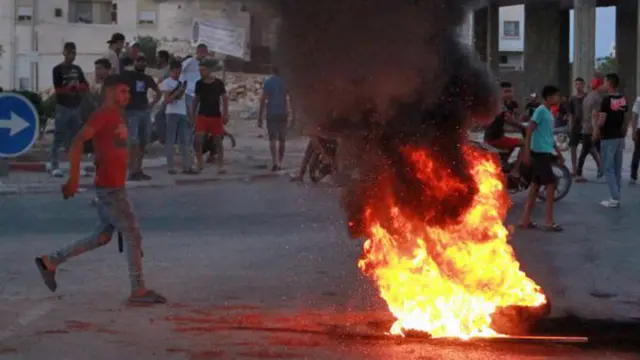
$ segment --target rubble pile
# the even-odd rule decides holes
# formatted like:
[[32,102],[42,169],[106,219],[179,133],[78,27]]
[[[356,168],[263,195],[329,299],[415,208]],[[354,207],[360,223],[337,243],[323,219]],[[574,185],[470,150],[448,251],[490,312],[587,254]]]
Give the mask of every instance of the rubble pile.
[[249,108],[257,107],[258,106],[263,84],[265,77],[264,75],[256,74],[232,73],[226,73],[226,87],[230,103],[236,104],[240,107]]

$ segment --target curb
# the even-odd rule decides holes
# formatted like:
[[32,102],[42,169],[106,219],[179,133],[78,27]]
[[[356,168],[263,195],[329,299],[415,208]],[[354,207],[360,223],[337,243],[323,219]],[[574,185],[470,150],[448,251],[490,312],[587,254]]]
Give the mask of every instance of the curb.
[[38,172],[47,172],[47,162],[9,162],[9,170],[12,171]]

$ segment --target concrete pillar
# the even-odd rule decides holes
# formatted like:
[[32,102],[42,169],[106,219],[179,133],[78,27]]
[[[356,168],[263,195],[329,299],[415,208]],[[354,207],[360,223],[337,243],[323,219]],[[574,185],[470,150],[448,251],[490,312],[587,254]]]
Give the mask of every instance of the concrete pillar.
[[499,67],[499,5],[491,3],[487,6],[474,12],[473,19],[473,30],[475,50],[479,53],[481,60],[485,62],[494,74],[498,75]]
[[628,101],[634,100],[636,96],[636,72],[638,56],[638,2],[634,0],[632,1],[620,1],[616,8],[616,45],[615,49],[617,64],[617,71],[621,81],[620,88],[620,92],[626,96]]
[[573,78],[581,77],[588,81],[592,77],[595,66],[595,46],[596,24],[596,0],[574,0],[574,38],[573,61]]
[[524,84],[527,93],[539,93],[544,85],[557,85],[562,91],[567,91],[570,76],[569,67],[569,14],[568,10],[560,11],[558,2],[532,2],[525,4]]
[[558,37],[559,41],[558,46],[558,80],[557,85],[563,93],[568,96],[572,94],[573,89],[571,57],[570,56],[570,9],[564,9],[559,11],[559,32]]

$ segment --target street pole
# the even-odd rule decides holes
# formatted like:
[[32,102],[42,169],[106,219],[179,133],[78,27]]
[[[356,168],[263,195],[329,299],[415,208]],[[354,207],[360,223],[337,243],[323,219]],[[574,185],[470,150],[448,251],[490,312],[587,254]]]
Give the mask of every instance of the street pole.
[[[38,50],[37,33],[37,24],[39,17],[39,13],[38,9],[40,0],[34,0],[33,3],[31,25],[31,45],[32,57],[36,55]],[[33,92],[38,92],[38,66],[37,59],[30,59],[31,77],[31,86]]]

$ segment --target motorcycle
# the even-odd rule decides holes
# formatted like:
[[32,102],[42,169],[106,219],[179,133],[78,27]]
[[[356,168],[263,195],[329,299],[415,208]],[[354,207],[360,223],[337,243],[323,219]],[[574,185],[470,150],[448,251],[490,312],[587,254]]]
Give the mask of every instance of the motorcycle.
[[309,178],[314,183],[318,183],[328,175],[335,172],[335,161],[338,143],[334,140],[320,139],[320,145],[323,149],[323,151],[314,150],[309,163]]
[[[516,177],[511,174],[516,161],[515,159],[511,161],[510,160],[515,150],[507,150],[495,148],[484,142],[484,135],[480,137],[476,135],[468,137],[471,144],[484,150],[498,154],[501,164],[503,173],[505,177],[505,185],[510,194],[514,194],[521,192],[527,191],[531,185],[532,181],[532,173],[530,168],[521,165],[520,173],[520,177]],[[553,201],[558,202],[567,196],[572,185],[572,178],[570,170],[566,166],[562,165],[555,160],[551,165],[553,172],[556,177],[556,187]],[[538,199],[543,201],[547,198],[545,194],[546,190],[546,186],[541,186],[538,193]]]

